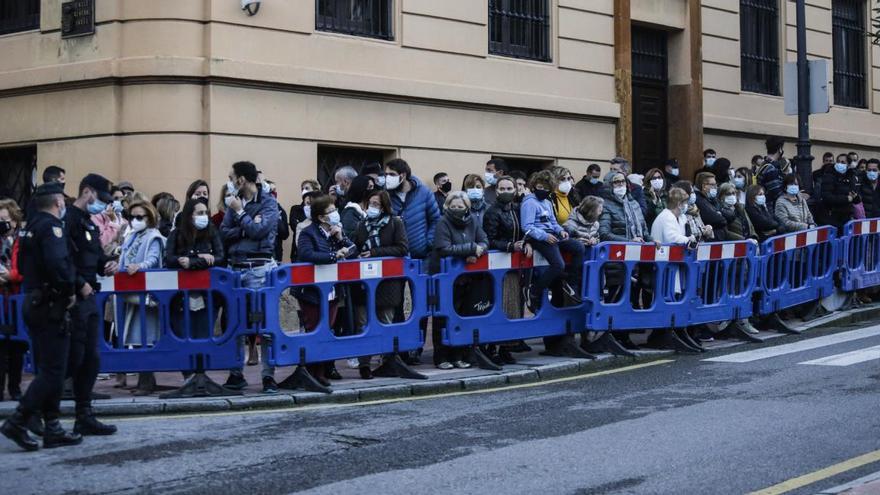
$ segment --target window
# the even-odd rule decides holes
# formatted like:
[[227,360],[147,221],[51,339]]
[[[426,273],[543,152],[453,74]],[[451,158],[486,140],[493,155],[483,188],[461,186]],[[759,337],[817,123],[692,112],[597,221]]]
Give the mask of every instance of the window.
[[779,11],[778,0],[740,0],[741,47],[741,86],[744,91],[775,95],[779,95],[779,26],[778,21]]
[[26,206],[33,190],[37,158],[37,146],[25,146],[10,148],[0,148],[0,197],[8,197],[14,199],[22,209]]
[[392,24],[392,0],[316,0],[316,29],[326,31],[389,40],[393,39]]
[[395,150],[390,150],[363,148],[354,148],[318,145],[318,157],[317,180],[325,188],[334,182],[334,176],[337,169],[344,166],[353,166],[359,173],[363,166],[372,163],[384,164],[395,156]]
[[866,5],[864,0],[834,0],[832,6],[833,42],[833,64],[834,100],[836,105],[861,108],[867,108],[866,69],[866,29],[865,25]]
[[0,35],[21,31],[25,31],[39,28],[40,24],[40,0],[4,0],[0,2]]
[[489,0],[489,52],[497,55],[542,61],[550,61],[550,15],[549,0]]

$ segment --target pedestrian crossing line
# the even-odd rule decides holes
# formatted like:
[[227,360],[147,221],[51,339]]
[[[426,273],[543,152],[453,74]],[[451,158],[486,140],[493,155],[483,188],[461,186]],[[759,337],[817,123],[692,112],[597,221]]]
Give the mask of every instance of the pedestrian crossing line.
[[870,361],[880,359],[880,346],[876,346],[867,348],[807,361],[798,364],[810,365],[833,366],[843,367]]
[[746,363],[795,353],[872,337],[880,335],[880,324],[870,327],[819,337],[782,345],[729,354],[703,360],[707,362],[736,363]]

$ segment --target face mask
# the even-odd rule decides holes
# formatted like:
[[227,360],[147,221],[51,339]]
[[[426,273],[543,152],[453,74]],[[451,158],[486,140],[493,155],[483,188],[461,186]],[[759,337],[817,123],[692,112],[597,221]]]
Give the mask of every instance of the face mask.
[[209,223],[209,218],[205,215],[202,215],[193,217],[193,223],[197,230],[201,230],[205,229]]
[[327,223],[332,226],[335,226],[340,224],[341,223],[341,219],[340,215],[338,211],[335,211],[327,215]]
[[798,185],[791,185],[787,186],[786,191],[789,195],[797,195],[800,191],[800,190]]
[[543,202],[549,198],[549,191],[545,190],[536,190],[535,189],[534,194],[538,200]]
[[8,221],[0,221],[0,236],[6,236],[11,229],[11,223]]
[[505,204],[509,203],[513,201],[515,197],[515,193],[511,192],[502,192],[497,194],[497,198],[498,202]]
[[737,197],[730,195],[732,196],[726,196],[724,199],[725,204],[729,206],[731,206],[735,205],[737,201]]
[[106,209],[107,205],[103,202],[99,200],[95,200],[95,201],[87,206],[88,212],[92,215],[100,214],[102,212]]
[[876,171],[868,171],[866,174],[867,178],[871,181],[876,181],[878,180],[878,176],[880,176],[880,172]]
[[484,176],[485,182],[489,185],[495,185],[497,182],[497,178],[496,178],[494,173],[486,172],[485,171]]
[[568,195],[572,188],[572,186],[571,182],[566,180],[566,181],[561,182],[558,187],[559,192],[560,192],[565,195]]
[[464,219],[468,214],[468,210],[464,209],[453,209],[449,208],[451,209],[447,209],[449,216],[455,219],[460,220]]
[[224,199],[224,203],[227,208],[229,208],[231,203],[235,198],[235,196],[233,195],[227,195]]
[[664,183],[663,179],[654,179],[650,182],[653,189],[659,191],[663,189]]
[[397,176],[386,176],[386,189],[391,190],[395,190],[399,187],[401,183],[401,179],[399,175]]
[[144,220],[133,219],[130,224],[133,231],[138,232],[140,232],[146,229],[146,221]]
[[269,194],[271,191],[271,185],[266,182],[262,182],[261,185],[262,192],[265,194]]
[[681,204],[680,203],[679,210],[681,213],[686,212],[689,206],[689,202],[685,202]]
[[311,210],[310,205],[305,205],[303,208],[304,215],[307,219],[311,219]]
[[113,209],[115,213],[120,214],[123,212],[124,208],[120,200],[116,200],[111,204],[113,205]]
[[380,176],[376,178],[376,183],[377,187],[381,188],[385,188],[386,183],[386,179],[385,176]]
[[697,198],[696,194],[692,192],[689,196],[688,202],[690,205],[694,205],[696,202]]
[[627,188],[628,187],[624,186],[613,187],[613,194],[619,198],[623,198],[626,194],[627,192]]
[[66,214],[66,206],[67,205],[63,204],[60,206],[59,213],[59,218],[63,220]]
[[440,186],[440,190],[445,193],[449,193],[451,191],[452,187],[452,183],[450,182],[446,182]]
[[301,191],[301,197],[304,196],[309,193],[312,192],[311,190],[303,189]]
[[843,163],[836,163],[835,166],[835,171],[836,171],[841,174],[846,172],[848,167],[847,168],[847,164]]
[[467,194],[468,198],[472,201],[482,200],[484,194],[483,189],[479,188],[471,188],[467,190]]
[[366,210],[366,214],[367,218],[371,218],[372,219],[377,218],[382,214],[382,210],[381,209],[376,207],[371,206]]
[[766,196],[764,195],[759,195],[755,197],[755,202],[758,206],[762,206],[766,205]]
[[590,179],[590,183],[594,185],[599,183],[600,181],[600,179],[595,177],[591,177]]
[[345,195],[346,191],[344,187],[340,185],[335,185],[334,188],[335,191],[338,197],[339,195],[340,197]]
[[716,161],[716,158],[706,158],[705,161],[705,163],[707,167],[713,167]]
[[717,197],[718,190],[716,189],[718,188],[713,188],[709,190],[708,197],[713,199]]
[[237,196],[238,192],[238,188],[235,185],[233,181],[229,180],[227,183],[227,194],[234,196]]
[[675,177],[678,177],[680,173],[680,169],[678,168],[672,168],[669,172],[669,174]]
[[739,189],[743,189],[745,184],[745,179],[741,177],[736,177],[735,179],[734,177],[734,182],[735,186]]

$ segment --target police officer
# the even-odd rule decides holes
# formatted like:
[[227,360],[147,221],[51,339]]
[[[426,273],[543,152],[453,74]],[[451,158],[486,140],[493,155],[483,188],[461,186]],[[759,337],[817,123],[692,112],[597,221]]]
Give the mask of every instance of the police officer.
[[97,279],[98,275],[111,275],[117,271],[117,263],[108,259],[103,250],[100,241],[100,231],[92,221],[90,216],[102,213],[112,201],[110,181],[97,174],[89,174],[80,181],[78,196],[66,213],[64,223],[75,271],[76,302],[70,311],[71,325],[71,339],[68,369],[68,376],[72,377],[76,416],[74,432],[83,435],[110,435],[118,431],[115,426],[103,424],[96,419],[91,407],[92,391],[98,375],[100,363],[98,346],[102,319],[94,296],[100,289]]
[[61,219],[65,213],[65,203],[62,184],[50,183],[38,187],[32,200],[34,214],[29,218],[26,226],[20,233],[21,246],[19,268],[23,276],[23,291],[25,295],[23,315],[28,327],[38,372],[22,398],[14,414],[0,426],[0,432],[28,451],[38,450],[39,445],[28,433],[27,425],[30,419],[42,413],[45,424],[42,444],[47,448],[79,444],[83,440],[80,434],[66,432],[59,423],[61,397],[71,339],[68,328],[68,310],[74,302],[74,269],[70,260],[68,244]]

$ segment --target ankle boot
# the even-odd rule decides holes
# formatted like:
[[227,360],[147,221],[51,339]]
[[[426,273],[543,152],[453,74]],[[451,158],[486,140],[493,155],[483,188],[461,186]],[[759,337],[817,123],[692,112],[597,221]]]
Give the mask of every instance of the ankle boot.
[[39,449],[39,445],[37,441],[32,438],[28,433],[26,425],[30,417],[30,414],[25,414],[20,407],[0,426],[0,432],[5,436],[17,444],[18,446],[27,451],[35,451]]
[[105,424],[97,420],[91,407],[77,410],[76,415],[76,419],[73,432],[86,436],[92,435],[97,436],[105,436],[115,434],[118,428],[114,425]]
[[20,352],[16,352],[9,356],[9,366],[7,374],[9,395],[11,400],[20,401],[22,395],[21,386],[22,379],[23,359],[24,355]]
[[26,426],[30,433],[37,436],[42,437],[45,431],[42,419],[39,415],[36,414],[31,416],[27,422]]
[[75,432],[69,432],[65,431],[57,417],[45,417],[45,431],[43,437],[43,448],[52,448],[82,444],[82,436]]
[[144,396],[152,394],[156,388],[156,383],[155,374],[150,372],[151,373],[138,373],[138,383],[136,389],[132,392],[136,396]]

